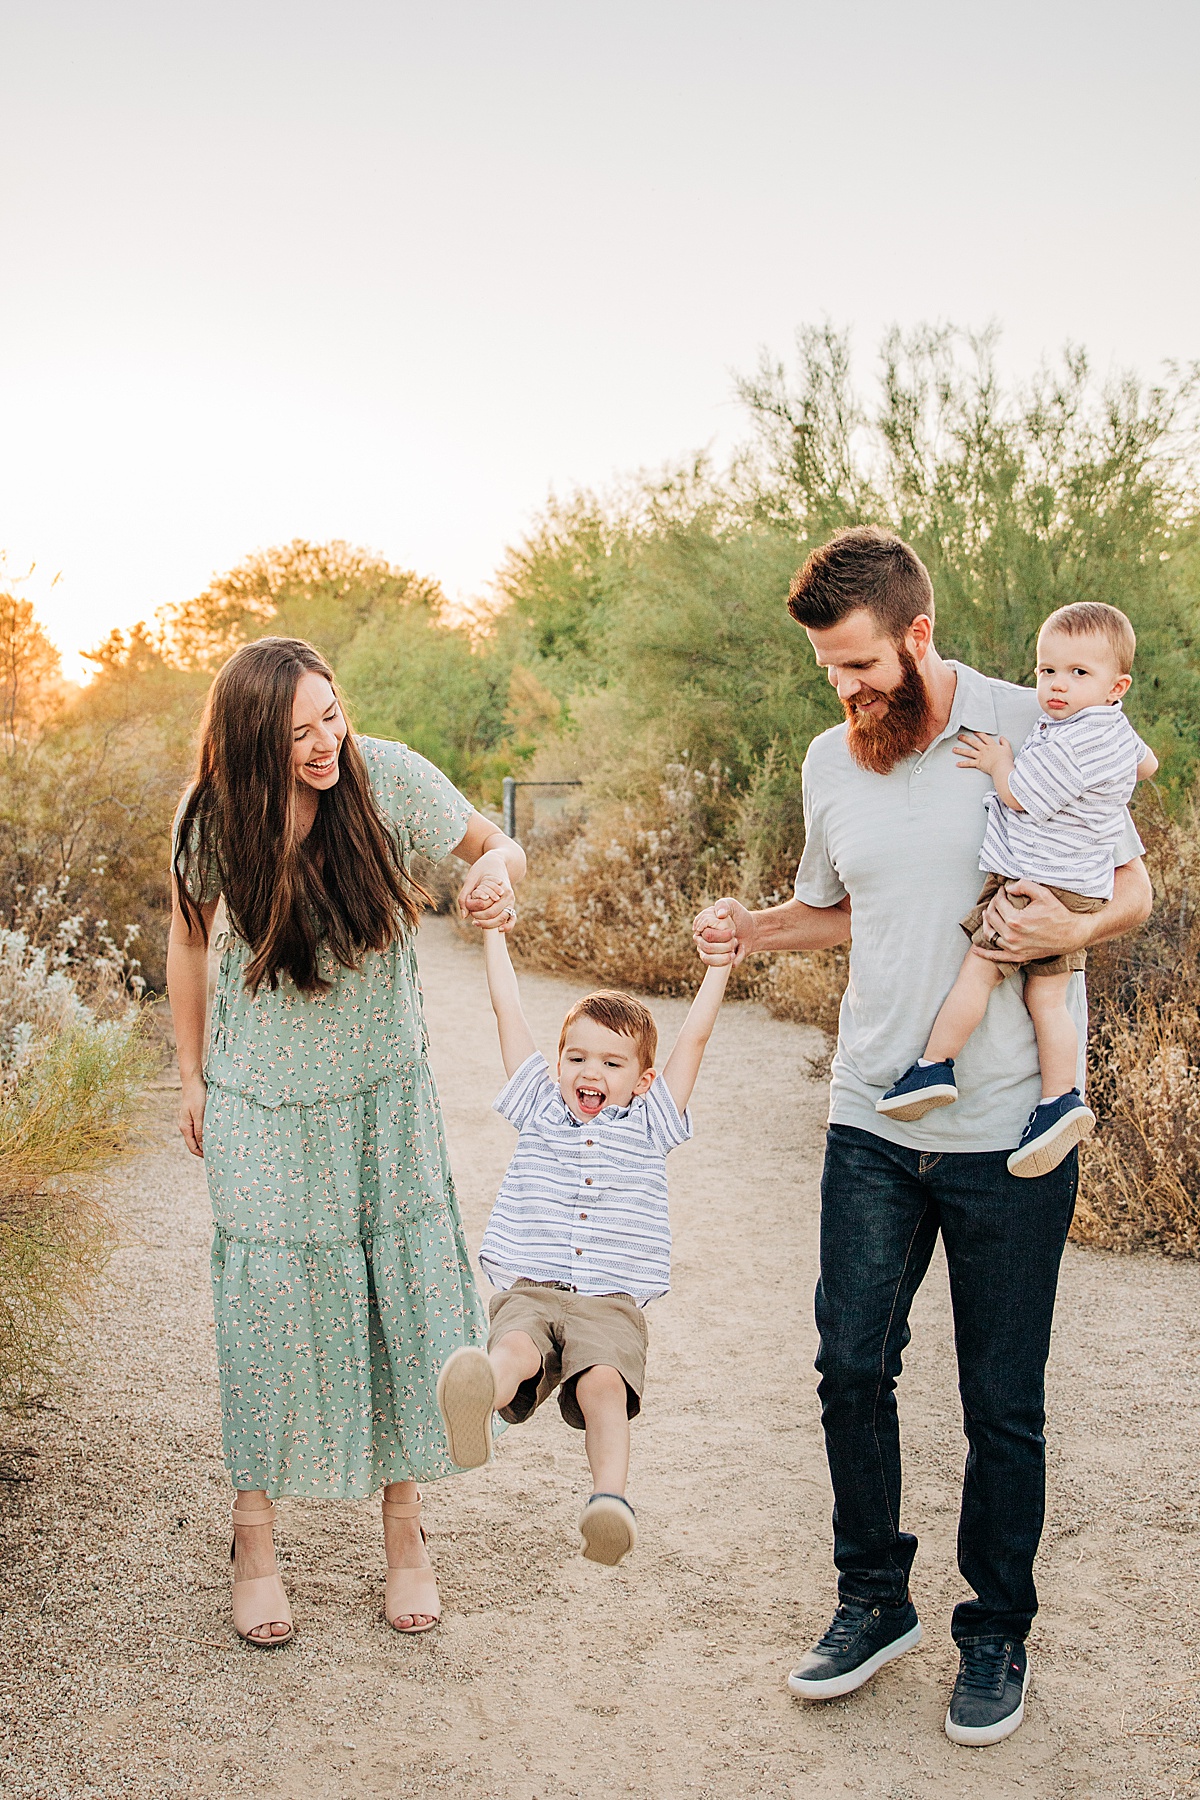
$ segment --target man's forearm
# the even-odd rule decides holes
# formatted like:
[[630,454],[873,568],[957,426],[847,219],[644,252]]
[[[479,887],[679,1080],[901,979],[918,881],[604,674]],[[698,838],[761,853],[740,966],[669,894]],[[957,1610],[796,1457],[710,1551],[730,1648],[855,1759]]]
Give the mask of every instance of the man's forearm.
[[1114,873],[1114,891],[1111,901],[1099,913],[1082,916],[1090,929],[1086,942],[1090,945],[1121,936],[1143,923],[1150,915],[1153,905],[1153,891],[1143,860],[1139,858],[1116,869]]
[[771,953],[793,951],[811,951],[833,947],[849,940],[851,933],[848,901],[832,908],[816,908],[795,899],[775,907],[752,913],[753,929],[748,948],[755,953]]

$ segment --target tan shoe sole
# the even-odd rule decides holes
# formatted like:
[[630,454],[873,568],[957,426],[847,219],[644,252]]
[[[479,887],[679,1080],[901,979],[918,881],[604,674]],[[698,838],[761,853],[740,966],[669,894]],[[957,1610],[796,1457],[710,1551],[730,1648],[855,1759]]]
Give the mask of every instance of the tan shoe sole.
[[587,1559],[609,1566],[617,1567],[636,1546],[636,1525],[632,1509],[617,1496],[602,1494],[591,1498],[583,1511],[579,1527],[583,1540],[582,1555]]
[[1007,1164],[1010,1173],[1020,1178],[1037,1178],[1050,1172],[1057,1167],[1073,1147],[1091,1136],[1095,1123],[1095,1116],[1087,1109],[1080,1109],[1069,1114],[1061,1121],[1053,1136],[1041,1143],[1035,1150],[1022,1155],[1019,1150],[1012,1153]]
[[440,1373],[436,1392],[451,1458],[458,1467],[466,1469],[487,1465],[492,1456],[492,1419],[495,1403],[495,1380],[491,1364],[485,1352],[479,1348],[464,1347],[453,1352]]

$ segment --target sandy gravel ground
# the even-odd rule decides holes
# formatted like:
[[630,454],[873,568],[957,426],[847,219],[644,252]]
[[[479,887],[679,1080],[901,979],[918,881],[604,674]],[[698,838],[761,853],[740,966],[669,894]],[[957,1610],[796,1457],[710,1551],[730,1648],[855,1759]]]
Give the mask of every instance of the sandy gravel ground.
[[[429,1494],[427,1513],[446,1612],[438,1633],[406,1642],[383,1624],[378,1507],[285,1502],[279,1544],[299,1628],[296,1643],[273,1657],[241,1647],[228,1624],[226,1492],[219,1454],[203,1175],[176,1138],[170,1089],[152,1092],[147,1148],[112,1184],[125,1235],[77,1377],[60,1405],[18,1434],[0,1470],[30,1469],[33,1483],[0,1482],[0,1788],[7,1800],[135,1800],[242,1793],[301,1800],[448,1795],[483,1800],[863,1795],[882,1800],[969,1795],[1145,1799],[1193,1793],[1200,1765],[1197,1530],[1200,1268],[1069,1252],[1051,1370],[1051,1506],[1039,1577],[1043,1606],[1030,1644],[1036,1675],[1025,1729],[992,1751],[955,1749],[940,1730],[955,1663],[947,1621],[961,1590],[952,1555],[962,1457],[944,1271],[937,1263],[919,1299],[901,1399],[907,1450],[907,1523],[923,1537],[913,1585],[927,1640],[848,1701],[809,1708],[786,1695],[785,1675],[832,1610],[827,1486],[817,1418],[811,1314],[824,1091],[806,1075],[814,1035],[737,1004],[725,1008],[694,1102],[695,1141],[671,1158],[676,1287],[652,1312],[651,1376],[631,1476],[642,1542],[626,1570],[603,1571],[576,1556],[575,1518],[588,1484],[579,1440],[552,1410],[505,1438],[490,1469],[444,1482]],[[434,1057],[470,1242],[476,1245],[512,1136],[488,1108],[501,1079],[478,950],[435,921],[421,935]],[[571,984],[526,976],[527,1010],[550,1050]],[[669,1035],[685,1009],[667,1001],[655,1008]]]

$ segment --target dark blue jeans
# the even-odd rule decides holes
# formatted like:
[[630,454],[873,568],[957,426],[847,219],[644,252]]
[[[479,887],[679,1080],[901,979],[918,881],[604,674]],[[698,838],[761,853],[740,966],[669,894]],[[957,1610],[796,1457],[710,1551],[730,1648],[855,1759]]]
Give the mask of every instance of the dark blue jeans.
[[948,1264],[967,1454],[958,1535],[958,1567],[976,1597],[957,1606],[951,1627],[957,1643],[992,1634],[1025,1638],[1038,1604],[1032,1570],[1045,1514],[1044,1378],[1059,1269],[1077,1190],[1077,1151],[1044,1178],[1016,1179],[1007,1172],[1006,1153],[925,1153],[898,1147],[865,1130],[831,1125],[822,1180],[821,1269],[816,1295],[822,1416],[834,1493],[834,1554],[841,1598],[894,1606],[904,1601],[918,1540],[901,1529],[901,1456],[895,1385],[910,1336],[908,1314],[941,1230]]

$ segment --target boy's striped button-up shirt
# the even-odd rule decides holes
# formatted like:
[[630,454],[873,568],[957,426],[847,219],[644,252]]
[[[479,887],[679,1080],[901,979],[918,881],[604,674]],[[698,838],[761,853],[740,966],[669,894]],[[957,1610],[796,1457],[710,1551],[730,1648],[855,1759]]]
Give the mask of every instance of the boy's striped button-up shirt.
[[665,1161],[668,1152],[691,1137],[690,1115],[681,1115],[661,1075],[626,1108],[606,1107],[595,1120],[577,1121],[563,1099],[544,1058],[535,1051],[512,1076],[494,1103],[494,1109],[519,1130],[518,1144],[489,1219],[480,1250],[480,1263],[494,1287],[508,1288],[518,1279],[560,1282],[586,1295],[627,1293],[642,1305],[668,1291],[671,1242]]
[[994,791],[986,796],[988,820],[980,855],[980,869],[1010,878],[1025,877],[1089,897],[1110,899],[1114,888],[1113,853],[1126,825],[1126,805],[1136,785],[1138,764],[1148,752],[1117,702],[1084,708],[1059,721],[1042,712],[1017,755],[1008,786],[1024,810],[1016,813]]

